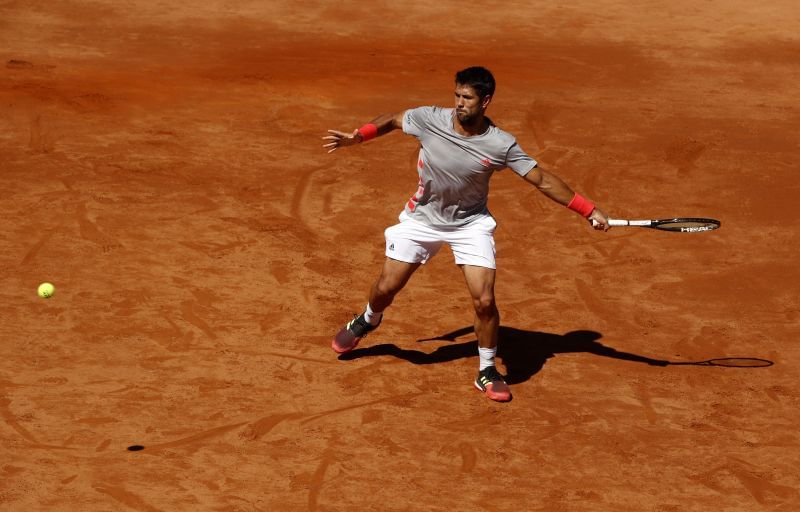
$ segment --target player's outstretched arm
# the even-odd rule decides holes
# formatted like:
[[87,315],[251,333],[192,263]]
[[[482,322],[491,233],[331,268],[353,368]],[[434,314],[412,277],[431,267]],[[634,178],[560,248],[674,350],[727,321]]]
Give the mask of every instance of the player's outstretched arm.
[[329,141],[322,147],[328,149],[328,153],[331,153],[339,148],[354,145],[388,133],[393,130],[398,129],[402,129],[402,120],[404,112],[389,114],[384,114],[378,117],[351,133],[334,130],[328,130],[328,135],[321,138],[326,141]]
[[583,215],[595,229],[606,231],[610,228],[608,224],[608,219],[604,212],[598,208],[592,203],[573,191],[563,180],[551,172],[542,168],[540,163],[523,178],[551,199]]

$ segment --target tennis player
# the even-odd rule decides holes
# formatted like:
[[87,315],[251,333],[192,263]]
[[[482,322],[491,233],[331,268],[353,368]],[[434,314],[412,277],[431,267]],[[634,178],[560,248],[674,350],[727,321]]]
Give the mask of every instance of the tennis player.
[[351,133],[329,129],[323,146],[329,153],[341,148],[365,142],[398,129],[417,138],[421,144],[417,168],[419,179],[417,191],[407,202],[397,224],[385,230],[386,256],[381,273],[372,286],[365,311],[344,326],[332,341],[332,349],[339,354],[353,350],[361,339],[380,325],[384,312],[415,271],[436,254],[445,242],[451,247],[456,263],[462,270],[475,310],[474,326],[479,345],[479,369],[474,386],[495,402],[511,400],[511,390],[495,366],[500,316],[495,301],[495,220],[487,208],[489,181],[494,172],[509,168],[548,197],[587,218],[599,230],[609,230],[607,216],[589,200],[576,193],[556,175],[547,171],[521,149],[512,135],[500,129],[485,115],[495,90],[495,81],[490,71],[482,67],[471,67],[455,73],[455,108],[420,107],[393,114],[384,114]]

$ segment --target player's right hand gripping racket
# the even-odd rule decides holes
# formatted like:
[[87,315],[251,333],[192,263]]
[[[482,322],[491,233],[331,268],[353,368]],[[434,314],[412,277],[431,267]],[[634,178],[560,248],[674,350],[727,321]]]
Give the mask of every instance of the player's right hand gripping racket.
[[[643,227],[667,231],[678,232],[701,232],[713,230],[719,228],[721,224],[720,220],[705,218],[674,218],[670,219],[642,220],[608,219],[609,226],[613,227],[618,226],[624,226]],[[593,220],[593,225],[597,222]]]

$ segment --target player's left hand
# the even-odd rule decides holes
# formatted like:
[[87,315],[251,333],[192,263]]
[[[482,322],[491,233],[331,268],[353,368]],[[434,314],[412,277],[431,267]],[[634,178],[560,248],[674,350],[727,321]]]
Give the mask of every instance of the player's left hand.
[[607,231],[610,229],[607,216],[599,208],[595,208],[592,212],[588,218],[588,220],[594,229],[598,230]]
[[335,130],[328,130],[329,135],[321,138],[324,140],[332,141],[327,144],[323,145],[323,148],[329,148],[328,153],[331,153],[341,147],[354,145],[362,142],[362,138],[357,128],[352,133],[348,133]]

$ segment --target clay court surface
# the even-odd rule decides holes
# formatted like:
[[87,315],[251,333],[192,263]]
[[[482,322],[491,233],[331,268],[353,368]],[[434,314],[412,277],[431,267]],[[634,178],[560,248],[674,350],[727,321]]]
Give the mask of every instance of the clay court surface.
[[[515,1],[484,7],[456,2],[201,2],[188,8],[172,1],[0,1],[0,510],[412,511],[800,511],[798,211],[800,9],[795,2],[571,2],[569,7]],[[347,357],[337,358],[329,346],[332,335],[362,307],[383,259],[383,233],[416,189],[417,140],[399,132],[328,156],[320,139],[328,128],[352,130],[380,114],[422,105],[451,106],[454,71],[476,63],[491,68],[499,84],[488,115],[566,181],[617,218],[693,215],[722,219],[718,232],[684,235],[625,227],[601,234],[507,170],[493,177],[490,207],[498,222],[498,299],[502,320],[498,368],[508,376],[515,398],[505,405],[489,401],[472,387],[478,363],[470,299],[448,248],[417,273],[389,311],[382,326]],[[45,280],[56,285],[53,299],[37,298],[36,287]],[[756,368],[688,364],[719,358]]]

